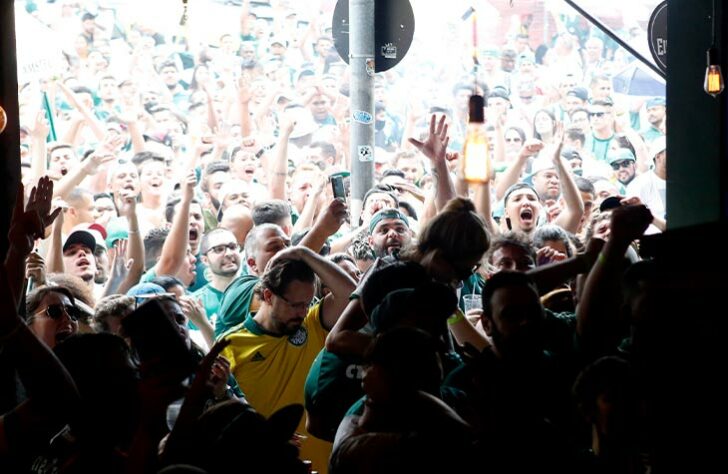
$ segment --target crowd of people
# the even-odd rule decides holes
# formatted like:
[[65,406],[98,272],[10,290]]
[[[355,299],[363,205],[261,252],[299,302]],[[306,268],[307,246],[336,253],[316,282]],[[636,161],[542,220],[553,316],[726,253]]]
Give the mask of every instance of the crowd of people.
[[[320,20],[331,12],[307,12],[296,2],[271,2],[275,21],[257,17],[252,1],[230,11],[240,16],[240,31],[221,32],[217,44],[194,44],[183,32],[168,36],[144,23],[125,24],[114,10],[75,0],[26,1],[26,12],[67,38],[63,75],[20,85],[22,181],[14,211],[0,298],[0,359],[4,378],[0,424],[0,462],[19,472],[226,472],[242,462],[250,469],[271,472],[480,472],[485,458],[492,472],[648,472],[653,462],[650,394],[639,382],[655,358],[653,326],[659,305],[645,288],[661,278],[653,262],[639,260],[637,239],[666,229],[666,105],[664,97],[633,97],[613,92],[612,76],[626,59],[595,31],[575,30],[555,15],[560,30],[548,45],[536,45],[525,23],[501,44],[481,48],[474,76],[472,61],[455,68],[421,60],[416,46],[402,67],[374,77],[375,179],[354,222],[348,198],[334,197],[331,179],[350,180],[349,71],[334,49],[330,29]],[[485,183],[466,182],[460,164],[471,95],[484,96],[491,178]]]

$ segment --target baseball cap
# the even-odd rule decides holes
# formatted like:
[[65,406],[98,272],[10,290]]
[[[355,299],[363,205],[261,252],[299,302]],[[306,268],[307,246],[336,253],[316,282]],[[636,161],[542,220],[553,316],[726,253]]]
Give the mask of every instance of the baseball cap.
[[647,109],[658,106],[666,106],[666,101],[664,97],[653,97],[646,102],[646,107]]
[[620,148],[608,152],[607,157],[607,161],[610,165],[616,162],[626,161],[624,160],[636,161],[636,157],[629,149],[625,148]]
[[395,326],[406,316],[414,315],[418,319],[425,317],[432,318],[433,323],[439,320],[444,324],[445,320],[457,310],[457,298],[454,293],[442,284],[433,282],[424,284],[415,288],[407,288],[395,290],[387,294],[379,305],[372,310],[369,320],[375,332],[382,332]]
[[488,99],[496,97],[504,99],[508,101],[510,101],[509,93],[508,92],[504,87],[497,86],[492,89],[488,95]]
[[96,240],[94,236],[90,230],[78,228],[70,233],[66,239],[64,243],[62,248],[63,252],[67,251],[72,245],[76,244],[80,244],[88,248],[91,252],[95,251],[96,247]]
[[521,65],[525,63],[528,63],[535,64],[535,56],[532,52],[528,51],[523,51],[518,57],[518,64]]
[[567,92],[566,95],[576,97],[585,102],[588,98],[588,92],[585,88],[581,87],[574,87]]
[[658,154],[666,150],[666,136],[660,136],[654,139],[650,145],[649,152],[649,156],[654,159]]
[[567,146],[565,146],[564,148],[563,146],[561,153],[561,157],[562,157],[567,160],[579,159],[583,159],[578,150],[575,149]]
[[287,41],[286,41],[279,37],[274,37],[270,39],[269,45],[272,46],[278,44],[282,46],[287,47]]
[[145,298],[147,298],[159,295],[163,295],[167,293],[165,289],[161,286],[154,283],[146,282],[132,286],[125,295],[135,297],[137,304],[143,302]]
[[369,228],[369,233],[372,233],[376,227],[378,223],[384,219],[398,219],[404,222],[404,224],[409,228],[409,223],[407,217],[401,212],[397,209],[393,208],[388,208],[377,211],[372,217],[370,221]]
[[532,161],[531,168],[530,177],[532,177],[538,173],[542,171],[556,168],[553,162],[550,158],[543,156],[539,156]]
[[494,46],[490,46],[483,48],[481,51],[481,55],[484,57],[493,57],[498,58],[500,57],[500,53],[498,49]]
[[112,248],[117,240],[125,240],[129,238],[128,227],[125,219],[119,218],[113,218],[108,222],[106,231],[107,233],[105,241],[107,248]]
[[86,229],[93,235],[96,242],[96,247],[101,247],[105,249],[107,248],[105,240],[107,235],[106,229],[101,224],[94,223],[86,225]]
[[590,102],[591,105],[612,106],[614,105],[614,100],[610,97],[605,97],[607,98],[599,99],[592,99]]

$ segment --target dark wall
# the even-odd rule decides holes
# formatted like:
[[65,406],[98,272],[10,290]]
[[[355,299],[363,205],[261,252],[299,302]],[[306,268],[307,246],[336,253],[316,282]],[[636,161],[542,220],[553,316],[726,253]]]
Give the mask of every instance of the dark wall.
[[8,226],[15,197],[15,192],[20,181],[18,105],[18,91],[16,73],[17,69],[16,62],[14,11],[13,2],[0,1],[0,103],[7,113],[8,123],[5,130],[0,136],[0,256],[4,257],[7,247],[7,240]]
[[[726,109],[728,90],[715,99],[705,93],[703,87],[706,64],[706,52],[711,43],[710,22],[712,0],[669,0],[668,27],[668,70],[667,91],[668,113],[668,186],[667,190],[668,224],[669,228],[679,228],[726,219],[728,182],[725,178],[726,170]],[[724,18],[721,6],[724,2],[719,0],[717,4],[716,26],[718,30],[717,43],[726,44],[721,40]],[[724,46],[721,51],[724,76],[728,69],[726,65],[726,53],[728,48]]]

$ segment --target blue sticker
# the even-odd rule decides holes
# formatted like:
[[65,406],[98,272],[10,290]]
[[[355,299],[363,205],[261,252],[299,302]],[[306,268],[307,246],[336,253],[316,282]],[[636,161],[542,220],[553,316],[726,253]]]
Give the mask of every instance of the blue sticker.
[[373,118],[371,114],[365,111],[355,110],[352,115],[354,121],[364,124],[370,124],[373,122]]

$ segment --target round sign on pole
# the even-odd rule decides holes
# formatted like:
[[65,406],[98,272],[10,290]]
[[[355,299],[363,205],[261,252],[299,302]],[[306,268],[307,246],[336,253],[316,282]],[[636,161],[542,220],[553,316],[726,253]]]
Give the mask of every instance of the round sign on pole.
[[667,65],[667,0],[665,0],[656,7],[651,16],[648,25],[648,34],[650,51],[657,65],[662,71],[666,73]]
[[[387,71],[399,63],[406,54],[410,47],[413,39],[415,24],[413,10],[408,0],[375,0],[375,45],[374,72],[380,72]],[[349,0],[338,0],[334,12],[332,22],[332,31],[335,47],[341,58],[348,64],[349,60]]]

